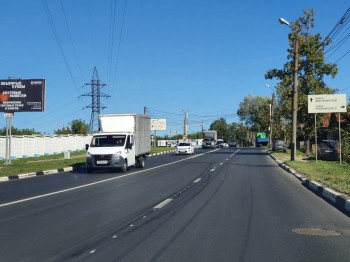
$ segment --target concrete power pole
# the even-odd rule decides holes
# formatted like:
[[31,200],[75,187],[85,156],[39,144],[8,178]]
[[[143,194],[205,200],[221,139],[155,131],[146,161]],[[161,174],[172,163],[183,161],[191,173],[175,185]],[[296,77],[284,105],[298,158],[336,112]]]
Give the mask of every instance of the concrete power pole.
[[185,114],[184,123],[184,139],[187,139],[188,133],[188,114],[189,110],[183,110],[184,114]]
[[99,114],[101,113],[101,109],[105,109],[106,107],[102,105],[101,106],[100,99],[102,97],[109,98],[110,96],[101,92],[100,89],[107,85],[103,83],[99,80],[98,73],[96,67],[94,67],[94,69],[92,79],[90,82],[85,84],[84,86],[91,86],[91,92],[81,95],[84,96],[90,96],[92,101],[90,105],[84,108],[91,108],[91,115],[89,127],[89,134],[94,133],[99,131],[98,120]]

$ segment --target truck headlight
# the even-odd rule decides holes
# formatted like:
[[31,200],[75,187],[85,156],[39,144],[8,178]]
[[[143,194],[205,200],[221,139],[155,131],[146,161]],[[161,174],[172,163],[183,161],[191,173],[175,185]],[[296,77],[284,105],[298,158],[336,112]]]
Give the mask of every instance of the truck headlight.
[[120,158],[121,157],[121,153],[123,152],[119,151],[115,153],[115,155],[114,153],[112,157],[115,158]]

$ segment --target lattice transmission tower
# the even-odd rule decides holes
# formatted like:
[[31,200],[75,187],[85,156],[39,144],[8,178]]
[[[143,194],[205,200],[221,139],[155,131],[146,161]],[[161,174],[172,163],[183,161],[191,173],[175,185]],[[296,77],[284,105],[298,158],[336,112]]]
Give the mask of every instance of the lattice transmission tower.
[[91,108],[91,115],[89,127],[89,133],[95,133],[99,131],[99,128],[98,117],[101,112],[101,109],[105,109],[106,107],[101,104],[100,101],[101,97],[107,98],[110,97],[110,96],[101,92],[101,88],[102,88],[107,85],[105,84],[99,80],[98,71],[97,73],[96,65],[94,68],[92,79],[90,82],[85,84],[84,86],[91,86],[91,92],[81,95],[84,96],[90,96],[91,98],[91,103],[90,105],[85,107],[84,109],[87,108]]

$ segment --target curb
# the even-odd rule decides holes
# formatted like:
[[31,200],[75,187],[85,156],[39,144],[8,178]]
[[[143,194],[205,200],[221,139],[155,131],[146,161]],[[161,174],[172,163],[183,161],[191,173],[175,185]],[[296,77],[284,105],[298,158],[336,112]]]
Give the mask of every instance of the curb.
[[293,175],[299,180],[303,183],[302,184],[317,195],[341,210],[346,213],[350,215],[350,199],[343,195],[333,190],[334,189],[327,188],[320,184],[314,181],[307,179],[299,174],[294,170],[276,158],[273,154],[266,150],[266,151],[270,156],[273,159],[277,162],[279,166],[289,173]]
[[[4,182],[14,180],[22,179],[40,176],[47,175],[49,175],[61,173],[75,171],[79,169],[83,166],[85,167],[85,165],[79,165],[81,166],[74,167],[70,167],[55,169],[43,171],[35,172],[28,173],[10,176],[8,176],[0,177],[0,182]],[[165,151],[157,153],[151,154],[150,153],[149,157],[169,153],[175,152],[175,150],[171,150],[169,151]]]
[[78,168],[69,167],[65,167],[67,168],[62,168],[49,170],[36,172],[22,174],[11,176],[0,177],[0,182],[3,182],[13,180],[22,179],[39,176],[48,175],[66,172],[73,171],[77,169]]

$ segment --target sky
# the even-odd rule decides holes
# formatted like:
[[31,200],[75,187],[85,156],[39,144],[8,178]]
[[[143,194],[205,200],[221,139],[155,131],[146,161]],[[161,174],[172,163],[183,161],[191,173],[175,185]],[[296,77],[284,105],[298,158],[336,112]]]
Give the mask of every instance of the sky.
[[[350,6],[347,0],[328,1],[312,0],[264,0],[239,1],[225,0],[61,0],[1,0],[0,33],[0,79],[16,78],[27,79],[46,79],[46,108],[44,112],[19,112],[14,115],[11,125],[20,129],[29,128],[49,135],[65,126],[70,126],[71,120],[80,119],[89,124],[91,115],[91,98],[82,95],[91,92],[91,87],[85,84],[91,82],[94,66],[102,83],[107,84],[100,90],[111,97],[101,99],[101,103],[105,108],[100,113],[143,113],[145,106],[151,118],[167,119],[167,130],[156,134],[183,133],[184,115],[188,112],[189,134],[208,128],[212,122],[222,117],[229,123],[240,121],[235,113],[246,95],[271,97],[272,90],[265,86],[275,87],[277,80],[266,80],[264,76],[269,69],[282,67],[287,61],[288,35],[290,28],[277,22],[280,16],[291,22],[302,16],[303,10],[313,8],[315,12],[315,26],[312,33],[320,33],[324,37],[328,35]],[[328,85],[350,98],[350,54],[338,61],[339,73],[335,79],[325,79]],[[335,62],[350,49],[350,39],[326,61]],[[5,118],[1,117],[0,128],[6,127]]]

